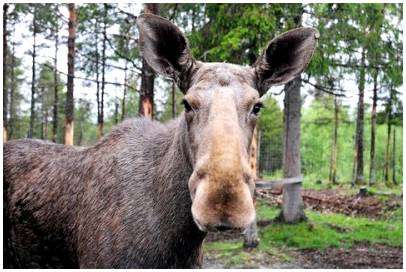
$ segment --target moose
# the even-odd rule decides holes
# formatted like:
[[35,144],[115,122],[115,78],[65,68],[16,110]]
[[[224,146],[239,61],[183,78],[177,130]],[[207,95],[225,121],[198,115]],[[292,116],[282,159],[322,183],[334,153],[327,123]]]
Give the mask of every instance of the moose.
[[205,63],[194,59],[190,52],[187,39],[177,26],[162,17],[150,14],[142,14],[137,19],[140,36],[140,50],[144,59],[154,71],[175,80],[183,94],[184,111],[179,117],[164,124],[144,118],[129,119],[114,128],[110,133],[93,146],[87,147],[66,146],[33,139],[12,140],[4,144],[4,264],[6,268],[194,268],[202,266],[202,244],[208,231],[235,229],[244,230],[254,222],[256,215],[253,201],[255,181],[249,166],[249,149],[254,128],[262,105],[261,98],[271,86],[284,84],[296,77],[306,68],[314,52],[319,34],[316,29],[305,27],[294,29],[272,39],[252,67],[226,63]]

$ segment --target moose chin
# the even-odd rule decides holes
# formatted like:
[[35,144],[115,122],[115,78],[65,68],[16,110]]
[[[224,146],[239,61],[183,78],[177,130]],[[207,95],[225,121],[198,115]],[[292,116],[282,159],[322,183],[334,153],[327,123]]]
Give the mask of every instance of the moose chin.
[[190,52],[187,39],[175,25],[160,16],[145,14],[137,18],[143,57],[155,72],[174,79],[184,94],[184,112],[176,119],[164,124],[142,118],[127,120],[113,129],[110,134],[91,147],[81,148],[25,139],[6,142],[4,146],[4,263],[6,268],[190,268],[201,267],[203,241],[207,232],[231,229],[245,229],[255,221],[254,194],[254,177],[248,164],[251,139],[262,104],[261,98],[271,86],[285,84],[300,74],[309,63],[317,42],[318,32],[311,28],[298,28],[282,34],[271,41],[252,67],[226,63],[206,63],[194,59]]

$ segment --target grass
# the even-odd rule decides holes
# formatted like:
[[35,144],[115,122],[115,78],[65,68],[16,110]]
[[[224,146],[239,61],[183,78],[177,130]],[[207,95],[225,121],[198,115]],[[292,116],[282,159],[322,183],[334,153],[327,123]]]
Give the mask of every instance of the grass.
[[[295,224],[282,224],[278,223],[267,226],[260,231],[261,239],[261,246],[265,248],[280,245],[285,245],[301,249],[315,248],[322,249],[330,247],[351,247],[354,243],[361,242],[385,244],[391,246],[402,246],[403,235],[402,214],[402,209],[398,209],[390,219],[386,220],[378,220],[362,217],[353,217],[340,214],[323,214],[310,210],[306,210],[308,221]],[[279,212],[278,209],[270,207],[263,203],[258,204],[258,216],[259,220],[273,219]]]
[[[386,220],[381,219],[377,220],[363,217],[353,217],[340,214],[328,214],[315,212],[310,210],[306,210],[308,221],[303,222],[296,224],[290,224],[274,223],[259,230],[260,239],[261,241],[259,247],[250,253],[243,251],[242,246],[242,241],[233,241],[204,243],[205,251],[225,261],[227,267],[244,264],[259,254],[265,254],[274,256],[283,261],[289,260],[288,251],[294,249],[315,249],[324,250],[330,247],[338,247],[351,248],[355,243],[381,244],[397,247],[401,247],[403,239],[402,210],[401,208],[393,212],[394,213]],[[279,212],[279,208],[269,207],[266,203],[259,201],[257,204],[257,212],[258,220],[267,220],[275,218]]]

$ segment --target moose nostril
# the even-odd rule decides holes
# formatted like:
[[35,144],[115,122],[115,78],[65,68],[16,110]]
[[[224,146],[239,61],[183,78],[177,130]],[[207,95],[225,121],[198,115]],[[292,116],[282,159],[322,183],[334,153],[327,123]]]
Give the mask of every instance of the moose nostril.
[[198,170],[197,169],[196,174],[199,179],[204,179],[206,175],[206,172],[202,170]]
[[232,227],[228,225],[223,225],[223,224],[221,225],[216,225],[215,228],[217,231],[224,231],[232,229]]

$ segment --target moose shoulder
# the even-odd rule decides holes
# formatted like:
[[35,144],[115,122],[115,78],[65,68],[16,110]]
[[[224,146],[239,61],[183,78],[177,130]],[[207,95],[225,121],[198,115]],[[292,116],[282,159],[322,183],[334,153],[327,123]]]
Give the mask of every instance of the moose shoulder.
[[248,165],[250,142],[261,105],[261,97],[272,85],[283,84],[300,74],[306,67],[316,46],[317,31],[310,28],[294,29],[272,40],[252,67],[223,63],[205,63],[195,60],[190,53],[187,40],[178,28],[167,20],[157,16],[144,14],[137,19],[142,43],[141,50],[145,59],[154,70],[175,80],[184,94],[185,111],[176,119],[164,124],[142,118],[125,121],[94,146],[86,148],[71,147],[34,140],[20,140],[7,142],[4,147],[5,267],[24,268],[76,267],[91,268],[188,268],[201,266],[201,246],[207,232],[232,228],[245,229],[255,220],[255,211],[253,203],[254,181]]

